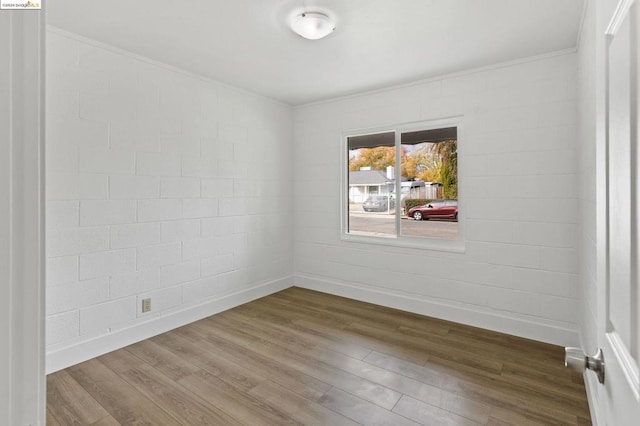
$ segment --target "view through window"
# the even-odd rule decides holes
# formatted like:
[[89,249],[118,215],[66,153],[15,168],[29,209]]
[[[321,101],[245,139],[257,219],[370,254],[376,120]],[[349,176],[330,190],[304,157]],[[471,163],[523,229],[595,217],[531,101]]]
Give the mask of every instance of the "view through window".
[[438,128],[404,132],[392,131],[347,137],[348,155],[348,220],[347,232],[351,234],[393,238],[404,237],[416,237],[458,240],[458,165],[457,150],[458,136],[457,127]]

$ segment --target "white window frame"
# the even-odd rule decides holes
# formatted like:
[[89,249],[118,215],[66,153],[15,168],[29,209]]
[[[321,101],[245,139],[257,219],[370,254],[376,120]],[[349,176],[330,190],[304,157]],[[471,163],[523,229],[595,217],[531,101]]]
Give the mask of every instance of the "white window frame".
[[[464,253],[466,248],[465,231],[464,172],[464,133],[462,116],[456,116],[430,120],[346,131],[342,132],[341,151],[341,177],[340,181],[341,219],[341,240],[347,242],[441,251]],[[436,238],[409,236],[402,236],[401,231],[401,203],[396,201],[395,214],[396,236],[374,236],[349,233],[348,225],[349,221],[349,190],[348,186],[349,166],[349,153],[348,138],[358,136],[380,133],[395,132],[396,169],[396,194],[401,194],[400,174],[401,168],[401,146],[400,139],[402,133],[424,130],[430,130],[448,127],[457,127],[458,177],[458,205],[460,210],[458,217],[458,238],[454,240]]]

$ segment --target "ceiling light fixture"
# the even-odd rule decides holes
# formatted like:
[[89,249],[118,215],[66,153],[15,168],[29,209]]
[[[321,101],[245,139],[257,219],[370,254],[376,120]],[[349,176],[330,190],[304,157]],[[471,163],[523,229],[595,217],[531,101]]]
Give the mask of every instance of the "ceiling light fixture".
[[327,15],[316,12],[305,12],[295,17],[291,23],[291,29],[301,37],[312,40],[316,40],[325,37],[335,30],[335,24]]

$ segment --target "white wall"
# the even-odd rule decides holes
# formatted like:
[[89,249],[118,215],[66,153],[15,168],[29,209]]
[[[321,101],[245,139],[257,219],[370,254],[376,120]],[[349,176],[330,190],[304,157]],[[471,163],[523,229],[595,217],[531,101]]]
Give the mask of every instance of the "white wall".
[[[578,263],[578,149],[576,139],[577,106],[576,93],[576,54],[566,53],[445,77],[395,89],[295,108],[294,113],[295,181],[295,281],[297,285],[563,345],[576,344],[579,318]],[[459,149],[461,209],[466,235],[466,250],[464,254],[360,244],[340,240],[340,138],[343,131],[398,123],[440,118],[463,114],[463,135]]]
[[[293,118],[289,107],[51,28],[48,32],[47,218],[48,240],[47,319],[48,371],[52,371],[290,285],[295,259],[295,284],[557,344],[577,344],[578,298],[579,203],[575,53],[558,54],[435,79],[409,86],[295,108]],[[464,137],[460,145],[461,214],[466,236],[465,254],[367,245],[339,240],[340,134],[345,130],[446,117],[463,114]],[[152,313],[141,314],[140,299],[152,297]]]
[[[11,98],[10,93],[11,87],[9,77],[11,69],[10,48],[10,19],[9,14],[0,15],[0,41],[0,100],[0,255],[0,284],[0,312],[0,340],[5,341],[10,340],[12,332],[11,308],[11,288],[10,284],[11,274],[11,202],[11,147],[10,122]],[[11,366],[10,362],[12,355],[10,349],[0,351],[0,405],[0,421],[6,423],[10,421],[11,405]]]
[[42,157],[44,134],[44,11],[0,11],[0,343],[0,425],[45,425],[44,331],[44,240]]
[[[52,371],[291,285],[292,271],[292,152],[291,148],[292,108],[51,28],[47,31],[47,331],[48,371]],[[141,298],[152,298],[152,312],[141,313]]]

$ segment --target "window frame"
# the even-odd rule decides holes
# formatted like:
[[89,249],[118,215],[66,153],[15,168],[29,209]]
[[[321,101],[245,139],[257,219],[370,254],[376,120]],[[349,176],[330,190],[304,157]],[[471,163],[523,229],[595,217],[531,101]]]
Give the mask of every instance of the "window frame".
[[[399,123],[391,125],[344,131],[342,133],[340,155],[341,174],[340,183],[340,193],[341,241],[355,243],[372,244],[386,246],[464,253],[466,248],[464,202],[464,154],[464,133],[462,116],[449,117],[408,123]],[[401,203],[395,202],[395,220],[396,232],[395,236],[379,236],[354,234],[349,232],[349,137],[394,132],[395,136],[395,147],[396,159],[395,170],[401,171],[401,133],[425,130],[430,130],[447,127],[457,127],[458,175],[458,208],[462,208],[458,218],[458,237],[455,241],[437,238],[410,236],[402,235],[401,220]],[[396,173],[395,180],[395,194],[401,194],[401,184],[400,173]]]

